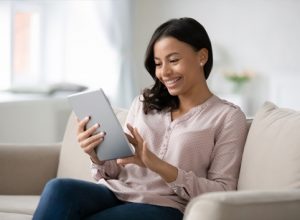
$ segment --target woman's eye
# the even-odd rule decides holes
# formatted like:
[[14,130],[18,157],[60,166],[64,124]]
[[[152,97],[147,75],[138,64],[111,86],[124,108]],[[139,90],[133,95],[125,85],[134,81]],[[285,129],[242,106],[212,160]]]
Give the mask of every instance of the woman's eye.
[[161,66],[161,63],[155,63],[156,68],[157,67]]
[[173,59],[169,61],[172,63],[176,63],[180,60],[178,59]]

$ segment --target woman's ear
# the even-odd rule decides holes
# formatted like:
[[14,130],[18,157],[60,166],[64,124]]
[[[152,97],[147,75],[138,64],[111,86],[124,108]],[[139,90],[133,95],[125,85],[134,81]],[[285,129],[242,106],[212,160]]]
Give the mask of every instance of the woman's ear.
[[208,50],[206,48],[202,48],[202,49],[198,51],[199,59],[199,63],[202,68],[206,63],[208,59]]

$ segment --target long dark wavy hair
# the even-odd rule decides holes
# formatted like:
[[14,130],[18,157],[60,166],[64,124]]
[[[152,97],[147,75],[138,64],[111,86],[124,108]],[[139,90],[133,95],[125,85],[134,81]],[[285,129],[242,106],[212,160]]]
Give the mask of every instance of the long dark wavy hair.
[[154,85],[150,88],[144,89],[143,94],[143,110],[146,114],[154,110],[161,111],[169,111],[173,110],[178,109],[179,105],[179,100],[177,96],[170,95],[167,89],[164,84],[159,81],[155,74],[155,70],[156,68],[154,60],[154,44],[160,39],[164,37],[171,37],[175,38],[180,41],[184,42],[188,44],[196,51],[198,51],[204,48],[208,49],[208,59],[204,67],[205,80],[208,78],[212,68],[213,62],[213,56],[211,44],[209,37],[204,27],[200,23],[193,19],[185,17],[186,18],[172,19],[162,24],[157,28],[153,34],[149,43],[146,51],[144,64],[146,69],[154,80]]

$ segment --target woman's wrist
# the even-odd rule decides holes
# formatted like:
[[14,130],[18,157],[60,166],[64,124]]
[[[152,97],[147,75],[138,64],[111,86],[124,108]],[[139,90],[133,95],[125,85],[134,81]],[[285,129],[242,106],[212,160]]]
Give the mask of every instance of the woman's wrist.
[[154,165],[151,170],[157,173],[168,183],[172,182],[176,180],[178,175],[178,169],[174,166],[164,161],[159,158],[156,159],[158,159],[157,162],[154,163]]
[[93,158],[90,156],[90,158],[91,162],[97,165],[102,165],[106,162],[103,161],[101,161],[97,158],[98,159]]

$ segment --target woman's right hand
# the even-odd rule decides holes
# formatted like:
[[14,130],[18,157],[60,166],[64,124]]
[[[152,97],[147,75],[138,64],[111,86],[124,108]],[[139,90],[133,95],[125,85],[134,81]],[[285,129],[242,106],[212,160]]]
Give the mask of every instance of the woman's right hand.
[[78,124],[77,135],[77,139],[81,147],[85,153],[89,155],[93,163],[100,165],[101,165],[105,162],[99,160],[96,153],[95,149],[104,139],[105,134],[102,132],[94,134],[100,125],[98,124],[93,125],[93,126],[86,130],[86,126],[88,122],[91,119],[88,117],[86,117],[82,120],[77,119]]

